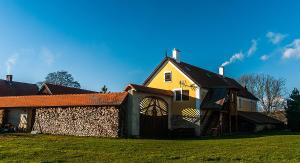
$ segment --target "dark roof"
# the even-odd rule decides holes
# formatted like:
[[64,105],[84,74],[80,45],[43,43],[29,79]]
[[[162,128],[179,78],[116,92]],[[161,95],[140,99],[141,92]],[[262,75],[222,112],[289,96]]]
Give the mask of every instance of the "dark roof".
[[256,112],[252,112],[238,111],[238,116],[242,116],[241,117],[254,123],[261,124],[282,124],[284,123],[276,119],[266,115],[262,113]]
[[16,96],[4,97],[0,97],[0,107],[7,108],[31,107],[52,107],[59,106],[63,107],[76,106],[116,106],[120,105],[124,102],[126,98],[128,93],[126,92],[121,92],[119,93],[110,93],[104,94],[100,93],[88,94],[79,94],[57,95],[46,95],[24,96]]
[[169,90],[160,89],[156,88],[146,87],[141,85],[133,84],[129,84],[125,89],[125,91],[128,91],[130,89],[135,89],[137,91],[147,93],[157,94],[160,95],[173,96],[173,92]]
[[238,96],[254,100],[258,100],[258,98],[256,97],[251,93],[247,90],[248,89],[239,84],[236,80],[226,77],[227,81],[228,80],[239,89],[238,93],[237,94]]
[[200,86],[204,88],[225,88],[238,89],[239,91],[239,95],[240,95],[246,98],[257,100],[257,98],[248,91],[247,90],[243,90],[244,88],[237,82],[233,79],[228,77],[223,76],[213,72],[197,67],[184,62],[176,62],[173,58],[167,57],[165,57],[165,58],[155,69],[145,81],[144,84],[145,85],[149,82],[156,73],[163,65],[165,62],[169,61],[175,65],[187,76],[195,83]]
[[[40,90],[39,94],[50,94],[54,95],[67,94],[83,94],[96,93],[98,92],[87,90],[76,88],[69,87],[58,85],[48,83],[44,83],[41,89]],[[44,91],[46,90],[47,92],[45,93]]]
[[228,89],[224,88],[212,88],[214,89],[209,89],[209,90],[202,103],[201,104],[201,109],[222,109],[225,102],[226,102],[228,93]]
[[32,95],[36,95],[38,92],[38,86],[35,84],[24,83],[20,82],[12,81],[0,80],[0,96],[17,96]]

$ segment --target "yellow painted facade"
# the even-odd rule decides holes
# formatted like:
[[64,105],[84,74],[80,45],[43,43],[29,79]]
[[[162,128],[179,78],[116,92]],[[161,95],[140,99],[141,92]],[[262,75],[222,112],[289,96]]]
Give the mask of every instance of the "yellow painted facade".
[[[174,91],[177,90],[189,90],[189,100],[187,101],[177,101],[173,100],[172,111],[171,111],[173,115],[178,115],[190,117],[199,116],[199,110],[198,112],[196,108],[197,88],[198,90],[197,85],[186,76],[169,61],[168,61],[156,73],[148,83],[146,83],[146,86],[154,88],[156,88]],[[172,76],[172,81],[168,82],[165,82],[165,73],[167,72],[171,72]]]

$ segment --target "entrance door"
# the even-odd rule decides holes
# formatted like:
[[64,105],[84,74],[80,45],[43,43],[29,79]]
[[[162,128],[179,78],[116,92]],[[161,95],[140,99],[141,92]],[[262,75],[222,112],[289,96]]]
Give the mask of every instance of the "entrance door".
[[145,137],[159,137],[166,136],[168,132],[168,107],[167,102],[166,102],[162,99],[158,97],[152,97],[154,96],[150,97],[147,97],[143,99],[140,103],[140,136]]

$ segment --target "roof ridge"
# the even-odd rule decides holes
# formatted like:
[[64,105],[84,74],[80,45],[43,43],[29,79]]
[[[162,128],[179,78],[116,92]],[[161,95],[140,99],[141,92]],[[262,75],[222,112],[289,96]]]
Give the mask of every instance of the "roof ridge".
[[50,85],[61,87],[72,89],[82,90],[86,91],[97,92],[95,91],[85,89],[72,87],[55,84],[51,83],[44,82],[46,83],[43,84]]
[[103,93],[99,93],[99,92],[87,94],[65,94],[49,95],[33,95],[17,96],[0,96],[0,100],[2,98],[16,98],[31,97],[39,97],[37,96],[44,97],[49,97],[64,96],[84,96],[99,95],[113,95],[124,94],[128,94],[128,92],[124,91],[123,92],[119,92]]
[[225,78],[230,78],[226,76],[223,76],[215,72],[202,68],[198,66],[193,65],[186,62],[182,62],[181,60],[181,62],[190,66],[193,66],[194,67],[208,72],[219,76]]
[[[37,86],[37,84],[30,83],[17,81],[12,80],[14,81],[9,81],[9,82],[16,83],[24,84],[33,85]],[[1,81],[8,82],[7,80],[1,79],[0,80]]]

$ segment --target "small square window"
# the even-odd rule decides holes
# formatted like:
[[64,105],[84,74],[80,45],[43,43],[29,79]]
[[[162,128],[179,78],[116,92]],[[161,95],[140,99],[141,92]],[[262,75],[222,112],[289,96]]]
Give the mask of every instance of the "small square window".
[[188,101],[189,99],[189,90],[182,90],[182,100],[184,101]]
[[172,80],[172,73],[171,72],[167,72],[163,75],[166,75],[164,76],[165,82],[171,82]]
[[176,90],[175,93],[175,101],[181,101],[181,91],[180,90]]

